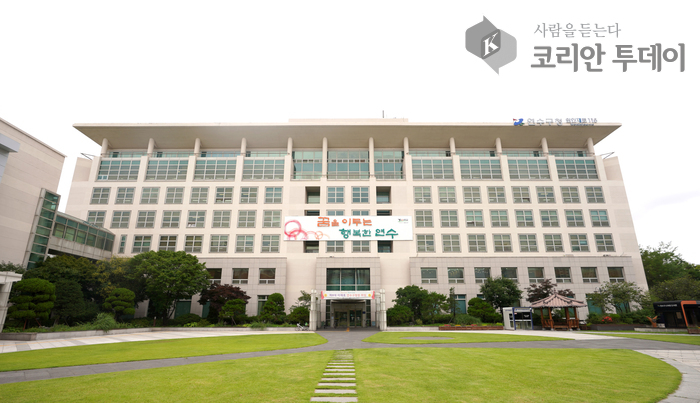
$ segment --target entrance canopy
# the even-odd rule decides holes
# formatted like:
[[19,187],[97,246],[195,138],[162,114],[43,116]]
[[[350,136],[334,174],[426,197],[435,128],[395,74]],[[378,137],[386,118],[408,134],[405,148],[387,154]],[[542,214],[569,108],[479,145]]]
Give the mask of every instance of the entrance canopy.
[[321,299],[328,300],[371,300],[375,299],[375,291],[321,291]]

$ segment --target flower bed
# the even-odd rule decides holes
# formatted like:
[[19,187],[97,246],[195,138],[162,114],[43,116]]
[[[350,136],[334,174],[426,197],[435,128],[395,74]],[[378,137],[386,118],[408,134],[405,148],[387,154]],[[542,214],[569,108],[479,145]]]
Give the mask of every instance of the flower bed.
[[625,330],[634,331],[635,328],[639,328],[650,327],[643,324],[591,324],[589,326],[591,330],[601,331],[612,330]]
[[499,326],[491,325],[487,326],[477,325],[458,326],[448,325],[443,326],[439,326],[439,331],[464,330],[503,330],[503,325]]

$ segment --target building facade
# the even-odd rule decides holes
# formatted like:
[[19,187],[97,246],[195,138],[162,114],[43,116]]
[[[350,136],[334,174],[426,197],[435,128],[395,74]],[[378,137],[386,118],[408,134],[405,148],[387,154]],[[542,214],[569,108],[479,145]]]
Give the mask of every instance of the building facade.
[[[501,124],[413,123],[403,119],[371,120],[294,120],[278,124],[78,124],[74,127],[103,147],[99,157],[78,160],[66,212],[115,233],[115,254],[129,256],[150,250],[186,250],[205,262],[215,282],[238,285],[252,297],[246,313],[255,316],[270,293],[283,293],[288,308],[305,291],[327,292],[320,306],[321,319],[338,325],[365,326],[374,324],[377,307],[373,300],[356,298],[359,292],[385,290],[389,308],[398,288],[413,284],[447,295],[453,287],[461,309],[466,309],[466,301],[479,295],[484,278],[500,276],[516,279],[522,289],[548,278],[573,291],[575,298],[583,300],[605,281],[628,281],[647,287],[618,159],[595,155],[595,145],[620,126],[614,123],[591,126],[516,126]],[[311,216],[321,227],[348,222],[347,238],[329,238],[320,231],[302,230],[299,218]],[[410,228],[398,237],[371,224],[395,216],[398,221],[410,220]],[[195,302],[182,301],[182,310],[202,314],[202,307]],[[351,292],[345,298],[331,292]]]

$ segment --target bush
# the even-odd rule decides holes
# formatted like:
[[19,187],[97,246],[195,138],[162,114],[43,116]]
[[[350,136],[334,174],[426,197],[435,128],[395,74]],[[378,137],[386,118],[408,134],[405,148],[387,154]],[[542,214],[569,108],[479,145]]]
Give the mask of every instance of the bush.
[[254,322],[250,324],[250,328],[258,330],[265,330],[266,328],[266,324],[263,322]]
[[130,321],[131,325],[134,327],[139,328],[152,327],[153,325],[153,320],[150,318],[135,318]]
[[411,309],[405,306],[401,305],[397,305],[387,310],[387,321],[389,326],[398,326],[406,324],[410,322],[412,315]]
[[202,319],[199,315],[193,314],[189,313],[191,314],[188,314],[182,315],[176,318],[171,321],[171,324],[175,326],[183,326],[190,323],[195,323],[201,320]]
[[477,317],[476,317],[466,314],[458,314],[455,319],[455,323],[461,325],[465,325],[480,324],[483,322]]
[[292,312],[288,315],[286,319],[288,323],[295,324],[299,323],[302,324],[308,323],[310,318],[310,312],[308,308],[304,306],[299,306],[294,308]]
[[434,317],[434,323],[441,324],[446,324],[451,322],[452,320],[452,315],[450,314],[439,314]]
[[602,324],[602,321],[603,315],[595,313],[589,313],[588,317],[586,321],[589,324]]
[[621,319],[621,315],[617,314],[611,314],[607,316],[610,316],[612,319],[613,323],[617,324],[622,323],[623,323]]
[[211,324],[207,319],[203,319],[199,321],[196,324],[197,327],[207,327],[211,326]]
[[113,329],[118,328],[118,324],[114,318],[111,314],[102,312],[98,314],[96,318],[92,323],[92,324],[96,330],[100,330],[107,331]]
[[423,325],[423,321],[420,319],[416,319],[415,323],[417,326],[421,326]]
[[502,316],[488,303],[484,301],[477,297],[478,298],[472,298],[468,303],[469,306],[467,310],[469,315],[477,317],[483,322],[490,323],[494,323],[502,321]]

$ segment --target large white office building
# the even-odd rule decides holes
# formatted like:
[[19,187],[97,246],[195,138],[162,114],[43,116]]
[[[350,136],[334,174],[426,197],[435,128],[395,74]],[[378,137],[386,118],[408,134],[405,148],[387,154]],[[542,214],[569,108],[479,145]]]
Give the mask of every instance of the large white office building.
[[[479,295],[480,284],[489,276],[514,278],[522,288],[548,278],[573,291],[582,301],[603,282],[629,281],[647,287],[618,158],[596,155],[595,145],[618,128],[620,124],[515,126],[507,124],[443,123],[412,123],[402,119],[370,120],[291,120],[287,123],[237,124],[75,124],[76,128],[103,148],[99,156],[77,162],[66,212],[115,233],[114,254],[130,256],[149,250],[184,250],[204,261],[215,281],[240,286],[251,298],[246,314],[255,316],[269,294],[282,292],[288,307],[305,291],[326,292],[320,306],[322,321],[333,319],[339,325],[362,326],[375,324],[377,307],[371,291],[385,290],[389,308],[398,288],[413,284],[447,295],[453,286],[462,310],[468,300]],[[178,305],[181,312],[203,313],[195,298]]]

